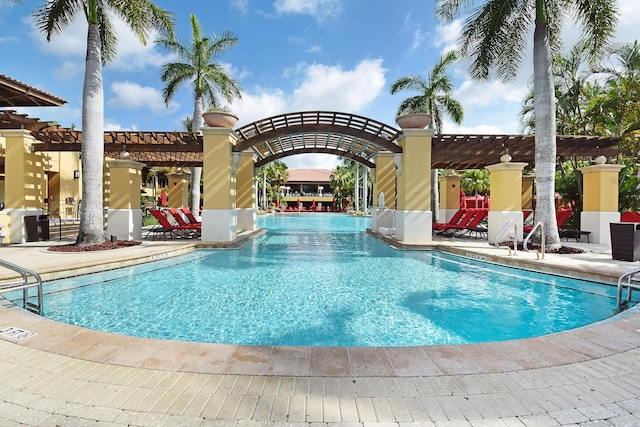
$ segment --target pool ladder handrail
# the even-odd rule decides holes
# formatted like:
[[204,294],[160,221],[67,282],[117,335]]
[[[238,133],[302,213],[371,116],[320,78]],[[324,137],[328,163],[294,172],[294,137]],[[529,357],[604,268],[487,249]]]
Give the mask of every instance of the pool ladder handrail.
[[378,208],[382,210],[382,211],[387,210],[391,211],[392,217],[392,228],[395,229],[396,227],[396,210],[385,206],[381,207],[383,208]]
[[[513,231],[514,229],[513,237],[513,241],[514,245],[513,254],[515,257],[517,254],[517,223],[513,220],[511,220],[505,224],[500,231],[496,234],[495,241],[495,246],[499,248],[499,243],[498,239],[503,233],[507,231],[510,226],[513,225]],[[506,246],[509,252],[507,256],[512,256],[512,251],[510,247]]]
[[[617,287],[617,306],[618,310],[625,308],[630,304],[632,297],[632,289],[640,290],[640,279],[633,278],[636,274],[640,273],[640,267],[635,269],[631,270],[624,273],[619,277]],[[627,289],[627,297],[625,301],[622,301],[622,293],[625,286]],[[622,282],[625,278],[627,279],[626,284]]]
[[536,251],[537,259],[544,259],[545,251],[545,236],[544,225],[541,221],[536,223],[530,232],[528,233],[523,242],[523,248],[525,252],[529,252],[527,245],[529,240],[537,229],[540,228],[541,232],[541,251]]
[[[43,297],[42,280],[39,274],[35,272],[4,260],[0,259],[0,266],[19,273],[22,278],[14,281],[0,283],[0,294],[18,290],[23,290],[23,308],[39,315],[43,315]],[[37,304],[29,303],[29,289],[35,287],[37,292]],[[30,282],[29,277],[35,278],[35,282]]]

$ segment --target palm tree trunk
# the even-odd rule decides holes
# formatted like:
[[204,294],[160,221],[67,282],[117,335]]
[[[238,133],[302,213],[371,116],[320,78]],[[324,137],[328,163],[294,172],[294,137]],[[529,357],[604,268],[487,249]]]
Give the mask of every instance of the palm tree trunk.
[[[200,187],[202,172],[202,167],[192,167],[192,174],[191,197],[191,210],[193,215],[197,217],[200,215],[199,209],[201,196]],[[204,126],[204,120],[202,116],[204,109],[204,104],[202,95],[198,94],[195,99],[193,121],[193,132],[199,133],[201,128]]]
[[546,25],[545,21],[539,19],[536,25],[534,35],[534,109],[536,120],[535,149],[536,184],[537,192],[536,215],[536,222],[541,221],[544,225],[545,241],[547,248],[552,249],[561,247],[555,212],[555,180],[556,144],[555,101]]
[[82,176],[82,201],[81,205],[79,234],[76,241],[76,245],[84,245],[101,243],[105,241],[103,203],[103,174],[104,152],[104,102],[102,72],[100,35],[98,25],[94,23],[88,23],[87,50],[83,91],[82,133],[83,137],[81,152]]

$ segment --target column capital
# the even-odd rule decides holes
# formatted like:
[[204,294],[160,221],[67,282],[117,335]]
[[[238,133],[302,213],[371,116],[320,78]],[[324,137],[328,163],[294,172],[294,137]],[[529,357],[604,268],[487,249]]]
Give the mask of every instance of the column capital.
[[501,171],[515,171],[517,170],[521,171],[529,164],[524,162],[502,162],[504,163],[499,163],[486,166],[484,167],[491,173]]
[[611,164],[597,164],[588,166],[579,168],[577,169],[583,173],[583,174],[592,173],[612,172],[617,173],[625,167],[623,165]]
[[129,160],[111,159],[106,159],[105,162],[110,168],[125,168],[138,170],[142,170],[146,165],[145,163]]
[[233,143],[235,144],[238,138],[233,128],[222,128],[204,127],[200,129],[200,130],[203,135],[227,135],[231,138]]

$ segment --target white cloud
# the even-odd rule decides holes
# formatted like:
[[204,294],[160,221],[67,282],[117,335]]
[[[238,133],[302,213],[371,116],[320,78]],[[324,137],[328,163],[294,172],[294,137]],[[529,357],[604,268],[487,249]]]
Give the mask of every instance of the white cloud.
[[311,45],[306,51],[306,53],[310,53],[314,54],[319,53],[322,51],[322,47],[318,45]]
[[248,11],[248,0],[231,0],[231,5],[245,15]]
[[385,70],[382,66],[382,59],[375,60],[363,60],[352,70],[344,70],[339,66],[330,66],[318,64],[314,64],[307,67],[303,83],[293,92],[292,106],[294,110],[321,110],[326,109],[331,110],[357,112],[373,101],[383,90],[386,82],[384,76]]
[[487,82],[480,82],[468,79],[467,78],[454,93],[454,97],[462,104],[465,109],[481,108],[490,106],[503,105],[506,103],[515,103],[520,104],[528,92],[527,86],[519,82],[507,85],[494,80]]
[[[156,67],[169,60],[172,56],[165,55],[155,49],[154,42],[157,34],[153,32],[147,40],[147,44],[143,45],[123,21],[113,16],[112,22],[114,31],[117,36],[117,56],[109,66],[119,70],[130,71],[140,70],[148,66]],[[82,18],[78,17],[74,22],[64,29],[62,33],[47,43],[45,36],[36,28],[32,19],[28,18],[24,22],[31,27],[30,35],[40,51],[62,58],[84,58],[86,54],[87,22]]]
[[108,105],[126,109],[137,110],[146,108],[156,113],[169,112],[175,111],[179,108],[179,104],[173,102],[166,108],[160,91],[155,88],[141,85],[127,81],[122,82],[115,82],[111,84],[110,89],[116,95],[108,100]]
[[293,169],[322,169],[333,170],[340,162],[337,156],[325,154],[298,154],[300,155],[291,156],[281,159],[286,163],[290,170]]
[[64,61],[60,66],[53,69],[53,75],[56,80],[61,81],[65,81],[71,78],[80,73],[84,73],[84,63],[81,61]]
[[441,53],[445,53],[449,51],[457,49],[457,42],[462,30],[462,20],[456,20],[446,25],[440,25],[436,26],[435,46],[439,48]]
[[15,43],[19,41],[19,38],[14,36],[8,36],[6,37],[0,37],[0,43]]
[[414,51],[421,47],[423,40],[424,42],[425,35],[420,28],[417,28],[414,32],[413,42],[410,51]]
[[326,18],[330,17],[334,17],[340,14],[342,9],[342,0],[276,0],[274,4],[277,13],[282,14],[301,14],[314,16],[318,21],[322,21]]
[[232,110],[239,116],[239,125],[243,125],[264,118],[283,113],[287,111],[287,102],[285,94],[279,89],[268,89],[256,87],[252,93],[244,92],[241,100],[235,100],[232,105]]
[[444,120],[443,127],[444,131],[442,132],[445,134],[478,135],[492,135],[510,133],[512,132],[507,132],[500,126],[486,124],[482,124],[471,126],[458,125],[450,121]]

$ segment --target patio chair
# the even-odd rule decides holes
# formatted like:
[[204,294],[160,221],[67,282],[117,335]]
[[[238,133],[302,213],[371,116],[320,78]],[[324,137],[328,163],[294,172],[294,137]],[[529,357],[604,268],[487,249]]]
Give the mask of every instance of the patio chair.
[[[558,209],[556,212],[556,218],[558,231],[562,229],[565,223],[572,214],[572,209]],[[526,235],[533,229],[533,225],[523,225],[523,231]]]
[[[176,237],[187,238],[196,237],[200,235],[201,227],[196,225],[189,225],[185,223],[185,226],[171,224],[168,219],[160,210],[155,209],[151,209],[150,212],[158,221],[159,225],[159,229],[164,229],[165,240],[167,232],[172,238],[175,234]],[[156,232],[151,229],[150,232],[159,233],[160,231]]]
[[445,228],[449,225],[454,225],[459,223],[462,217],[468,210],[466,208],[457,210],[447,223],[436,223],[432,224],[432,230],[440,230]]
[[179,210],[185,215],[185,216],[189,222],[187,223],[194,225],[201,224],[201,222],[196,219],[189,208],[185,207],[184,207]]

